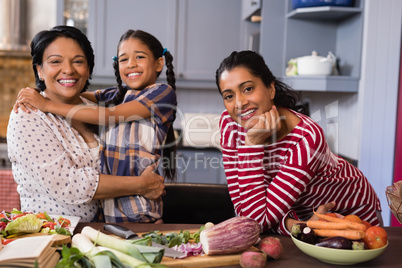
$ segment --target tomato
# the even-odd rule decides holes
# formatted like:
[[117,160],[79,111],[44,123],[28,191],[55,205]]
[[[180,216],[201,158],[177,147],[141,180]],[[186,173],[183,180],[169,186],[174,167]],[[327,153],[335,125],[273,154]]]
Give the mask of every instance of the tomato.
[[6,245],[15,240],[16,239],[2,239],[2,244],[5,245]]
[[6,229],[4,228],[6,227],[8,223],[3,221],[0,221],[0,230]]
[[23,213],[19,214],[15,214],[12,216],[12,220],[14,220],[20,217],[27,215],[27,213]]
[[61,227],[66,227],[71,225],[71,221],[69,219],[63,218],[59,218],[58,221],[60,223]]
[[42,226],[42,228],[47,228],[48,227],[53,230],[54,230],[55,223],[53,222],[44,222]]
[[386,230],[378,226],[372,226],[366,230],[365,235],[364,241],[366,245],[367,248],[371,249],[375,249],[380,248],[386,245],[387,243],[387,235]]

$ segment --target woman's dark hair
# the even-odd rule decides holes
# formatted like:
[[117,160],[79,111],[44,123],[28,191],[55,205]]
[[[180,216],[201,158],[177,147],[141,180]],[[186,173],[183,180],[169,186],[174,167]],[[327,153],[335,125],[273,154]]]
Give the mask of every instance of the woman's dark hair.
[[[86,57],[89,69],[89,79],[91,79],[92,74],[94,66],[94,52],[90,42],[85,34],[78,29],[70,26],[60,25],[62,26],[55,26],[49,30],[45,30],[40,32],[35,35],[30,44],[31,48],[31,52],[33,69],[35,77],[36,87],[43,91],[46,89],[45,83],[39,79],[39,76],[37,71],[36,66],[42,66],[43,62],[43,55],[46,48],[55,40],[60,37],[64,37],[73,39],[79,44],[83,51]],[[86,90],[90,84],[88,79],[82,91],[82,92],[86,91]]]
[[293,90],[290,86],[280,81],[274,76],[265,62],[262,56],[255,52],[249,50],[237,52],[235,51],[231,53],[231,55],[223,60],[220,65],[216,72],[216,83],[219,91],[221,94],[221,90],[219,84],[221,75],[225,70],[229,71],[237,67],[243,67],[249,70],[251,74],[257,77],[261,78],[265,86],[269,87],[273,81],[275,85],[275,91],[274,104],[279,107],[283,107],[298,111],[302,113],[307,113],[302,109],[304,108],[296,103],[299,101],[299,96],[297,92]]
[[[163,48],[162,44],[160,42],[156,37],[149,33],[141,30],[135,30],[129,29],[120,38],[117,48],[117,55],[119,55],[119,47],[122,42],[131,38],[140,40],[143,43],[150,49],[155,59],[165,56],[167,82],[175,91],[176,89],[175,81],[176,82],[173,64],[173,57],[169,51]],[[163,163],[168,163],[163,165],[163,171],[168,180],[173,181],[176,174],[176,165],[175,161],[176,145],[174,132],[173,121],[168,130],[166,139],[162,154],[164,159]],[[121,104],[123,100],[128,88],[123,85],[119,70],[119,61],[115,60],[113,63],[118,90],[114,98],[107,102],[105,106]],[[157,77],[159,77],[161,72],[157,72]]]

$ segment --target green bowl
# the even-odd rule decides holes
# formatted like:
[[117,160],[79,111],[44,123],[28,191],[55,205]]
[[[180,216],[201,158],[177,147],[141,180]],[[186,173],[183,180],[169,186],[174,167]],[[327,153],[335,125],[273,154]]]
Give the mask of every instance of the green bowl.
[[365,262],[373,259],[379,256],[387,248],[388,244],[381,248],[377,249],[355,250],[336,249],[317,246],[303,242],[291,236],[292,240],[298,248],[306,254],[319,260],[323,262],[340,265],[352,265],[358,263]]

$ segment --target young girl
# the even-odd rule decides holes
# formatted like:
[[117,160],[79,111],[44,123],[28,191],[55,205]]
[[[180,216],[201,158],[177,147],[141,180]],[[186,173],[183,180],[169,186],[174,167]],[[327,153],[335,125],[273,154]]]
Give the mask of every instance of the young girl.
[[[163,145],[163,169],[166,177],[172,181],[175,175],[174,153],[175,149],[173,127],[176,106],[175,81],[172,62],[173,58],[169,51],[163,48],[161,44],[155,37],[148,33],[140,30],[128,30],[120,39],[113,65],[115,71],[117,86],[93,93],[82,93],[85,97],[107,107],[70,105],[53,102],[44,98],[33,89],[23,89],[19,94],[18,103],[27,103],[43,111],[57,114],[71,119],[104,126],[101,133],[101,173],[125,176],[141,174],[147,166],[158,161],[161,157],[161,149]],[[102,204],[106,222],[159,222],[162,216],[162,201],[149,200],[141,196],[136,195],[104,200]],[[165,57],[167,69],[166,73],[168,84],[155,84],[164,66]],[[72,84],[76,83],[70,76],[66,67],[64,80]]]
[[221,63],[216,73],[216,82],[223,99],[226,110],[222,114],[220,124],[223,159],[230,195],[237,214],[257,219],[264,231],[270,230],[274,232],[289,235],[292,224],[300,220],[305,221],[312,217],[312,211],[325,204],[335,212],[345,215],[354,214],[374,225],[381,225],[380,202],[374,190],[361,171],[330,151],[321,128],[307,116],[296,111],[297,95],[285,84],[275,78],[261,56],[251,51],[234,52]]

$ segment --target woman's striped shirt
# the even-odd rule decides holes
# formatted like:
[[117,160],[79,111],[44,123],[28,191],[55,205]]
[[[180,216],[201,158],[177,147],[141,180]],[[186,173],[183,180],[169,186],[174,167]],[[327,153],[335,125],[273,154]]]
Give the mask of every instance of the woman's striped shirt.
[[337,204],[333,210],[344,215],[354,214],[374,225],[380,225],[376,215],[376,210],[381,210],[380,202],[374,190],[362,172],[348,162],[331,152],[325,138],[321,127],[310,118],[294,111],[289,110],[301,119],[299,123],[286,137],[272,144],[245,146],[245,137],[247,130],[233,120],[226,110],[222,114],[220,122],[221,140],[224,167],[230,195],[237,215],[253,218],[259,222],[263,231],[271,230],[273,232],[290,235],[285,226],[285,218],[289,217],[300,220],[308,220],[312,215],[314,209],[323,204],[333,201]]

